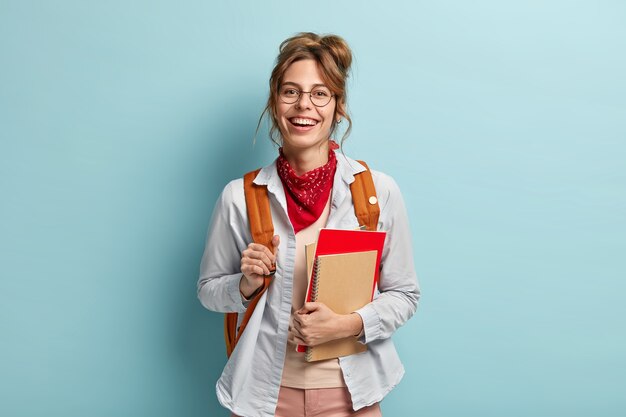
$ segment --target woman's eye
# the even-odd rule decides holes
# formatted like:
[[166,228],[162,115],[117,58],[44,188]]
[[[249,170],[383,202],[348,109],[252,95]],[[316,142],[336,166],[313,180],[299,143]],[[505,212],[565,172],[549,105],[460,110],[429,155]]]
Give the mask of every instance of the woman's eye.
[[314,90],[313,93],[314,96],[321,97],[327,97],[331,94],[328,91],[324,90]]
[[283,94],[290,96],[293,96],[298,94],[298,90],[292,88],[288,88],[284,90],[283,89]]

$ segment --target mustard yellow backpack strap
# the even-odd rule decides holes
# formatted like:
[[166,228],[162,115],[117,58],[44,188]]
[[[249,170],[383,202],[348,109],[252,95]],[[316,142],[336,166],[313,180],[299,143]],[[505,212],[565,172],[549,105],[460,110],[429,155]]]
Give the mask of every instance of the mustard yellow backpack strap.
[[[269,199],[266,186],[254,184],[254,180],[261,169],[257,169],[244,175],[244,191],[247,211],[252,238],[253,242],[262,244],[272,250],[272,246],[271,241],[274,234],[274,229],[271,215]],[[254,310],[258,302],[262,295],[268,288],[271,280],[271,276],[265,276],[263,287],[260,290],[249,303],[239,328],[237,328],[238,317],[238,313],[225,313],[225,319],[224,332],[227,355],[230,357]]]
[[355,175],[355,181],[350,186],[354,206],[355,214],[361,226],[365,226],[368,231],[376,231],[378,227],[378,221],[380,213],[380,209],[372,176],[368,166],[364,161],[357,161],[361,164],[366,167],[366,170]]

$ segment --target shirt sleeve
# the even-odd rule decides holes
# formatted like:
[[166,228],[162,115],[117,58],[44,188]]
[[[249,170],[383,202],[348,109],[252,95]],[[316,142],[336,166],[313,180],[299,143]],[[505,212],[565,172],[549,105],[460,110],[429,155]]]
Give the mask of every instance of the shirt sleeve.
[[235,180],[227,185],[216,203],[206,238],[206,243],[200,267],[199,279],[197,285],[198,298],[204,307],[210,310],[220,312],[245,312],[248,303],[243,299],[239,290],[239,284],[241,277],[241,252],[246,248],[248,239],[245,232],[247,219],[243,218],[235,203],[235,196],[237,181]]
[[359,339],[361,343],[369,343],[376,340],[388,338],[413,315],[417,307],[420,293],[414,266],[409,222],[403,199],[398,186],[392,178],[383,174],[379,174],[383,177],[377,186],[379,201],[383,200],[379,222],[379,229],[387,232],[385,243],[381,260],[381,269],[378,287],[379,295],[370,303],[356,311],[361,317],[363,321],[363,331]]

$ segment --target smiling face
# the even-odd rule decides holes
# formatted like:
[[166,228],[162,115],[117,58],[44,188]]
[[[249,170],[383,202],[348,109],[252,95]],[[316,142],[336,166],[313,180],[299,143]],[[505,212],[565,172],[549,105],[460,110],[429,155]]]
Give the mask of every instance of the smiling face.
[[[283,140],[283,147],[285,152],[296,152],[326,145],[329,138],[336,106],[335,98],[331,97],[329,103],[322,107],[318,107],[313,104],[309,93],[301,93],[297,101],[291,104],[287,104],[280,99],[280,93],[276,98],[276,116]],[[321,87],[329,91],[323,81],[316,61],[309,59],[303,59],[295,62],[288,67],[284,74],[282,83],[279,87],[281,91],[292,88],[297,90],[309,92]]]

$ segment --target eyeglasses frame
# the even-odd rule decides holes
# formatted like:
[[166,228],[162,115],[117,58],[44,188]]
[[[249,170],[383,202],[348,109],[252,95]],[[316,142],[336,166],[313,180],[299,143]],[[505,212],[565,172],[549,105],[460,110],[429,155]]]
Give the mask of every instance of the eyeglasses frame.
[[292,102],[285,101],[282,97],[280,90],[278,92],[278,96],[281,101],[286,104],[293,104],[297,103],[300,99],[302,94],[304,93],[308,93],[309,95],[310,102],[316,107],[324,107],[328,105],[332,99],[332,98],[336,96],[334,93],[331,93],[328,102],[323,105],[318,105],[314,102],[312,97],[312,93],[317,87],[312,90],[308,91],[300,90],[298,88],[292,87],[294,90],[298,91],[298,94],[296,99]]

